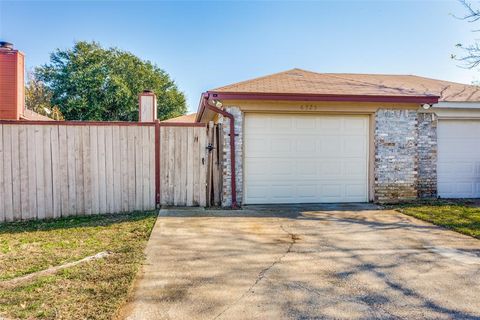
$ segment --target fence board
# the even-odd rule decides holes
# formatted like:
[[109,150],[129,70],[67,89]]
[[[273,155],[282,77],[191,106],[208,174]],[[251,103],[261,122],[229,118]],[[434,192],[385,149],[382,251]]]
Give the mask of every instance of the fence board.
[[44,151],[44,131],[42,126],[35,126],[34,136],[35,134],[35,150],[36,172],[36,177],[37,185],[36,189],[37,203],[37,217],[40,219],[44,219],[46,216],[46,204],[47,200],[45,190],[45,180]]
[[[175,141],[174,128],[165,128],[167,139],[166,143],[168,146],[168,161],[164,171],[167,176],[166,185],[161,184],[161,188],[166,188],[167,192],[166,191],[165,205],[174,205],[174,200],[175,166]],[[162,148],[160,152],[162,155]]]
[[4,200],[5,195],[4,190],[4,171],[3,160],[4,156],[3,139],[3,129],[4,125],[0,125],[0,222],[3,222],[5,218],[5,214],[1,214],[2,212],[5,213]]
[[137,127],[139,128],[134,128],[135,130],[135,176],[135,210],[143,210],[143,199],[142,195],[143,191],[142,178],[143,178],[142,163],[142,154],[141,150],[142,142],[142,135],[141,128]]
[[193,131],[194,127],[187,127],[187,139],[186,143],[187,151],[187,162],[186,185],[186,206],[193,206],[193,191],[194,185],[193,180],[194,164],[193,143],[194,135]]
[[143,132],[141,141],[142,145],[141,147],[142,157],[142,164],[141,162],[142,169],[142,177],[141,182],[143,190],[141,194],[143,199],[142,200],[142,210],[147,210],[149,207],[150,198],[150,194],[149,173],[150,175],[149,160],[150,160],[148,147],[149,145],[149,130],[139,130]]
[[91,182],[92,178],[91,159],[91,154],[90,127],[86,126],[82,128],[82,136],[81,136],[83,147],[83,155],[82,160],[84,177],[83,181],[84,197],[84,213],[89,215],[92,214],[92,184]]
[[98,161],[98,170],[99,190],[98,194],[99,202],[99,213],[107,213],[107,202],[106,179],[106,164],[105,131],[105,127],[97,127],[98,141],[97,145],[98,149],[97,153]]
[[3,172],[4,176],[4,184],[5,186],[4,193],[5,221],[13,221],[13,192],[12,169],[12,125],[5,125],[3,131],[4,153],[4,163],[3,161],[4,168]]
[[13,216],[13,220],[17,220],[21,219],[21,212],[20,197],[21,193],[20,174],[19,151],[19,127],[15,126],[11,126],[12,151],[12,162],[11,160],[12,168],[12,184],[13,188],[12,193]]
[[68,216],[69,210],[69,195],[68,172],[68,153],[67,126],[59,126],[58,130],[59,140],[58,138],[59,156],[59,163],[58,167],[60,190],[61,191],[60,198],[61,203],[60,206],[61,212],[61,216]]
[[194,137],[193,138],[193,150],[194,156],[193,154],[194,162],[193,182],[194,186],[193,205],[200,205],[200,170],[199,170],[201,163],[201,158],[199,146],[199,133],[202,128],[194,128],[193,133]]
[[61,216],[61,187],[60,176],[61,170],[59,169],[61,161],[59,151],[59,128],[55,126],[51,128],[51,144],[52,166],[52,193],[53,205],[53,217],[56,218]]
[[120,145],[120,135],[118,126],[114,126],[112,129],[112,142],[113,162],[112,166],[113,170],[113,197],[114,201],[113,206],[113,212],[121,212],[121,206],[122,202],[121,195],[121,180]]
[[106,188],[106,212],[114,212],[114,195],[113,160],[113,139],[112,135],[113,135],[112,127],[105,127],[105,158],[106,180],[105,186]]
[[98,174],[99,176],[98,168],[99,164],[98,163],[98,142],[97,127],[92,126],[90,129],[90,158],[91,190],[91,206],[92,214],[98,214],[100,209],[99,200],[99,179]]
[[67,136],[67,159],[68,181],[68,211],[66,215],[76,215],[76,182],[75,159],[75,133],[76,127],[66,126]]
[[200,127],[199,136],[199,149],[201,160],[202,165],[200,167],[199,182],[199,193],[200,191],[199,202],[200,206],[206,206],[206,186],[207,170],[208,152],[206,148],[207,137],[206,136],[206,130]]
[[[155,133],[156,127],[152,127],[150,128],[149,129],[149,135],[150,139],[149,143],[150,171],[149,177],[155,177],[156,171],[156,163],[155,165],[156,157],[156,152],[155,154],[156,146]],[[150,196],[149,209],[154,209],[156,205],[156,183],[155,179],[150,179]]]
[[121,175],[121,185],[122,211],[128,211],[129,205],[129,200],[128,177],[126,174],[128,171],[128,157],[127,153],[128,149],[127,131],[128,127],[120,127],[120,145],[121,151],[120,149],[121,170],[122,174]]
[[[37,193],[36,168],[36,158],[35,135],[36,126],[28,126],[27,129],[28,143],[27,141],[28,151],[27,157],[28,165],[28,199],[29,213],[28,217],[24,217],[27,219],[31,219],[37,217]],[[0,188],[2,187],[1,184],[2,182],[0,180]]]
[[135,203],[136,199],[135,194],[136,185],[135,180],[135,145],[136,141],[135,136],[135,128],[129,127],[127,130],[128,147],[127,152],[127,159],[128,163],[133,165],[127,166],[128,174],[128,179],[127,183],[128,189],[128,211],[132,211],[136,209],[136,205]]

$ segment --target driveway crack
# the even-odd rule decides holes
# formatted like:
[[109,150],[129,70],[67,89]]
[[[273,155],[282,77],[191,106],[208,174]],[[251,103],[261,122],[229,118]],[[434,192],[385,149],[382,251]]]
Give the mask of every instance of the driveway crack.
[[264,279],[266,275],[273,267],[282,262],[286,255],[290,253],[294,244],[300,239],[299,236],[285,229],[284,224],[279,227],[289,236],[290,240],[289,244],[286,251],[269,265],[265,268],[261,270],[257,276],[255,281],[240,297],[230,304],[216,316],[212,320],[218,319],[221,316],[227,311],[240,301],[248,294],[252,292],[255,287]]

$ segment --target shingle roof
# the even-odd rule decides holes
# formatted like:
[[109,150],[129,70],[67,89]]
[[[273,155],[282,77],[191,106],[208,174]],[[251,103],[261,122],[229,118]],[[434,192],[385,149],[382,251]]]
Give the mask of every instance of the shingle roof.
[[195,122],[196,116],[197,114],[195,113],[191,113],[193,114],[183,115],[178,117],[172,118],[162,121],[163,122]]
[[25,108],[23,114],[21,115],[21,119],[25,120],[36,121],[56,121],[52,119],[43,115],[37,113],[29,109]]
[[298,69],[290,70],[221,87],[209,91],[211,92],[234,93],[270,93],[281,94],[356,95],[389,96],[413,96],[430,95],[439,96],[441,101],[480,101],[480,87],[411,75],[358,74],[334,73],[319,73]]

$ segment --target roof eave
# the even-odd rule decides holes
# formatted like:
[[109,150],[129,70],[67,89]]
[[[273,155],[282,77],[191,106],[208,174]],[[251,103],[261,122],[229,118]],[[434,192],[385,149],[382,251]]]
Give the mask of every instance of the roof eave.
[[213,98],[220,100],[274,100],[297,101],[332,101],[369,102],[378,102],[401,103],[408,103],[431,104],[438,103],[439,96],[433,95],[355,95],[333,94],[305,94],[283,93],[253,93],[223,92],[208,91],[207,94]]
[[208,91],[206,93],[202,93],[197,114],[195,121],[200,122],[202,118],[204,110],[204,101],[207,99],[212,98],[220,100],[263,100],[286,101],[318,101],[341,102],[372,102],[395,103],[435,104],[439,102],[439,96],[433,95],[356,95],[310,94],[267,93],[248,93]]

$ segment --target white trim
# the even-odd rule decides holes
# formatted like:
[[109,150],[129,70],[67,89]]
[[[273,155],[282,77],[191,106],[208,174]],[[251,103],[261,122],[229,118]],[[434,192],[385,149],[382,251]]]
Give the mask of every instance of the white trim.
[[455,102],[441,101],[438,103],[433,105],[432,108],[435,109],[441,108],[441,109],[445,108],[464,109],[480,109],[480,101],[476,102]]
[[419,113],[429,113],[436,114],[439,119],[476,119],[480,119],[480,102],[440,102],[437,104],[435,104],[430,108],[426,110],[421,107],[418,110]]

